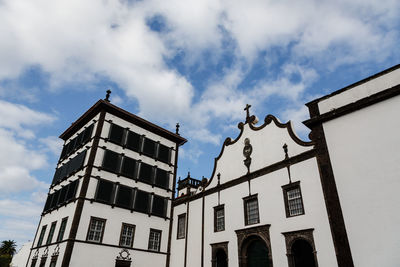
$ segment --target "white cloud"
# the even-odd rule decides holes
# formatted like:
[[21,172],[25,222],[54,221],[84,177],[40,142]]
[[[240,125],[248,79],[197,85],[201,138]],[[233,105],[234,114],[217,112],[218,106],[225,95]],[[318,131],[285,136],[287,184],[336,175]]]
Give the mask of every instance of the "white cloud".
[[59,138],[55,136],[47,136],[49,137],[41,138],[39,140],[45,147],[45,151],[50,151],[55,157],[59,157],[63,143],[63,141]]

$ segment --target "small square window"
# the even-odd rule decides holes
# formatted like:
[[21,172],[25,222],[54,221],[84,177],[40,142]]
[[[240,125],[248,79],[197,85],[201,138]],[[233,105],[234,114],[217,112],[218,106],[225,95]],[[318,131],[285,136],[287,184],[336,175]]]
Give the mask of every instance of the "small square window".
[[291,217],[301,215],[305,214],[304,213],[304,209],[301,191],[300,186],[300,182],[298,181],[296,182],[282,186],[284,198],[285,205],[286,217]]
[[99,218],[91,217],[91,220],[89,226],[87,237],[87,241],[95,242],[97,243],[101,243],[102,241],[105,225],[106,220],[101,218]]
[[122,226],[121,230],[120,241],[119,245],[125,247],[132,247],[133,245],[133,241],[135,230],[135,226],[130,224],[123,223]]
[[225,229],[225,218],[224,205],[220,205],[216,207],[214,207],[214,230],[215,232],[224,231]]
[[243,198],[244,203],[245,221],[245,225],[249,225],[259,223],[259,215],[258,200],[257,195],[253,195],[245,198]]
[[177,233],[177,239],[181,239],[185,238],[186,224],[186,213],[178,216]]
[[161,233],[163,233],[159,230],[154,229],[150,229],[149,240],[148,249],[154,251],[160,251],[161,239]]

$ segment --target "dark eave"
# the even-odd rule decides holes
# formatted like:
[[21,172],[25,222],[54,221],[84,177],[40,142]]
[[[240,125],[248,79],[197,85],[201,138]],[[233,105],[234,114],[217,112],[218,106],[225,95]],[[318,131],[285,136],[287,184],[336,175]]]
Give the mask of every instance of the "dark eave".
[[118,117],[134,124],[138,126],[161,136],[180,145],[184,144],[187,140],[179,135],[169,131],[156,125],[133,114],[112,104],[107,101],[103,100],[99,100],[88,110],[80,117],[66,130],[59,136],[61,139],[66,140],[69,138],[87,123],[96,116],[99,112],[103,110]]

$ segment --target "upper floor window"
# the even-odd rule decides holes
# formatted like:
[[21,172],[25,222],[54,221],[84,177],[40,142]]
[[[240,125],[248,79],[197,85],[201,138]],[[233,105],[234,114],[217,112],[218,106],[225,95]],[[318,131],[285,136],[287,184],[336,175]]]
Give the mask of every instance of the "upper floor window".
[[224,231],[225,229],[225,218],[224,205],[220,205],[216,207],[214,207],[214,230],[215,232]]
[[50,229],[46,243],[46,244],[50,244],[52,241],[53,236],[55,231],[56,225],[57,222],[55,220],[51,225]]
[[102,241],[105,225],[106,220],[101,218],[91,217],[91,221],[90,222],[88,231],[87,236],[87,241],[101,243]]
[[182,214],[181,213],[178,217],[177,232],[177,239],[181,239],[185,238],[186,224],[186,213]]
[[41,246],[44,238],[47,226],[48,225],[44,225],[44,227],[43,225],[40,233],[39,238],[37,245],[37,246]]
[[135,226],[130,224],[123,223],[122,226],[121,230],[120,241],[119,245],[121,246],[128,247],[132,247],[133,245],[133,241],[135,229]]
[[286,217],[291,217],[304,214],[304,209],[301,191],[300,187],[300,183],[298,180],[297,182],[291,183],[287,185],[282,186],[284,198],[285,205]]
[[257,195],[253,195],[251,196],[250,196],[243,198],[244,203],[245,221],[245,225],[249,225],[259,223],[259,215],[258,200]]
[[63,218],[61,223],[57,238],[57,242],[62,241],[64,236],[65,231],[68,218],[69,217],[64,217],[66,218]]
[[163,233],[159,230],[154,229],[150,229],[149,240],[148,249],[154,251],[160,251],[161,239],[161,233]]

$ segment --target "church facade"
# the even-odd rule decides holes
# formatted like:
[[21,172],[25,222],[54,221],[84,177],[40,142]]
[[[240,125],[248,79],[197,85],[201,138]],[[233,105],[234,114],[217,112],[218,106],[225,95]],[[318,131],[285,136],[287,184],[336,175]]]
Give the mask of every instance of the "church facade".
[[73,266],[108,266],[205,267],[304,266],[311,267],[394,266],[399,261],[400,233],[397,229],[400,219],[400,203],[397,199],[400,169],[399,142],[400,121],[397,117],[400,111],[400,64],[326,96],[307,103],[311,118],[303,123],[311,129],[310,141],[304,141],[297,137],[290,124],[281,122],[270,114],[260,123],[250,113],[250,105],[246,107],[246,120],[238,124],[239,132],[235,140],[227,137],[215,162],[211,177],[200,180],[188,176],[182,180],[176,181],[178,150],[186,141],[177,131],[173,133],[138,117],[109,103],[108,98],[100,100],[76,121],[60,136],[65,142],[26,266],[36,267]]

